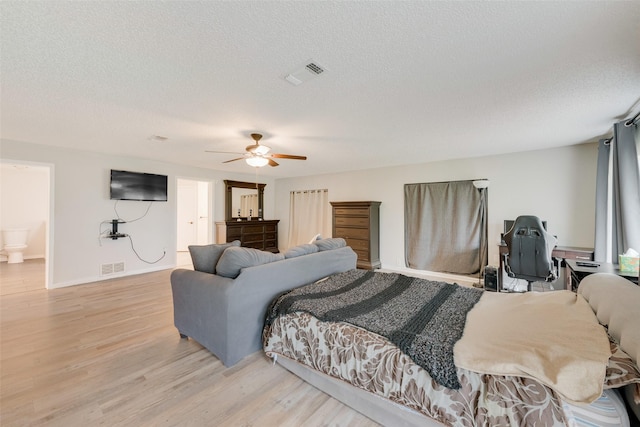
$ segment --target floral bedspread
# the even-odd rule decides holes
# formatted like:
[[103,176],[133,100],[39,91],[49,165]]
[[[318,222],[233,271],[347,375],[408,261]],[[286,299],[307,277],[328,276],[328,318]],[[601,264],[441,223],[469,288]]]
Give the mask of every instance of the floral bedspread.
[[[436,383],[426,372],[386,339],[378,335],[346,323],[323,322],[306,313],[293,313],[276,318],[271,325],[265,328],[263,336],[264,350],[269,357],[280,355],[336,378],[346,381],[356,387],[376,394],[413,409],[448,426],[511,426],[515,425],[560,426],[568,425],[560,400],[551,389],[532,379],[506,376],[483,375],[457,368],[462,387],[458,390],[448,389]],[[636,397],[640,402],[640,371],[631,358],[610,338],[612,356],[609,361],[604,388],[615,388],[634,383],[636,387]]]
[[551,389],[534,380],[525,378],[478,374],[457,368],[461,387],[457,390],[448,389],[436,383],[425,370],[420,367],[385,338],[360,328],[344,323],[323,322],[306,313],[293,313],[276,318],[265,330],[263,337],[264,350],[268,356],[281,355],[328,375],[348,382],[356,387],[373,393],[415,410],[448,426],[512,426],[516,425],[563,426],[567,424],[560,401]]

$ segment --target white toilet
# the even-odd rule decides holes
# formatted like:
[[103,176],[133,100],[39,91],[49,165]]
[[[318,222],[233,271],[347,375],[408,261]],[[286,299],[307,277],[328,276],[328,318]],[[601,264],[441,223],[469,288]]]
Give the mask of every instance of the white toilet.
[[27,241],[29,230],[27,229],[7,229],[2,231],[3,235],[4,249],[8,257],[8,263],[20,263],[24,262],[23,253],[27,246]]

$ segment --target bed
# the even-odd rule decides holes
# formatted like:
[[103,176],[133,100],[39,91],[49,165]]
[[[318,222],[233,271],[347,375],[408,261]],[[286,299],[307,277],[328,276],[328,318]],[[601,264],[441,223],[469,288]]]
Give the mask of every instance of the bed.
[[[383,425],[434,426],[532,425],[541,426],[604,425],[630,425],[619,389],[624,388],[628,401],[637,408],[640,397],[640,373],[637,366],[640,344],[637,310],[640,305],[640,289],[624,279],[594,275],[584,280],[578,295],[568,291],[520,294],[499,294],[395,274],[352,270],[288,292],[275,299],[268,310],[262,344],[267,355],[298,376]],[[526,342],[537,342],[528,353],[522,347]],[[417,320],[418,326],[409,326],[407,319]],[[621,295],[622,303],[612,296]],[[541,306],[546,316],[540,316]]]

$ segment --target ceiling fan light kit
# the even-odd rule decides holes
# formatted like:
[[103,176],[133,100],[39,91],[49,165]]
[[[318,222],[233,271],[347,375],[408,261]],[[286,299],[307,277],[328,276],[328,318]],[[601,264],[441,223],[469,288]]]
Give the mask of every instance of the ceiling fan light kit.
[[270,147],[269,147],[262,145],[258,145],[252,150],[251,151],[252,153],[260,155],[264,155],[268,153],[270,151]]
[[245,159],[246,163],[251,166],[256,167],[261,167],[265,166],[269,163],[269,159],[262,157],[256,156],[254,157],[249,157]]

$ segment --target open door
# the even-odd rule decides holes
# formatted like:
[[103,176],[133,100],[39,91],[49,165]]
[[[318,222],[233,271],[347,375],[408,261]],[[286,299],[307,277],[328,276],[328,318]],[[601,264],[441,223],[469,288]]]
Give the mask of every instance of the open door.
[[179,253],[188,251],[188,245],[200,245],[210,243],[211,237],[211,222],[209,219],[211,216],[212,208],[210,200],[210,183],[205,181],[201,181],[182,179],[177,179],[177,250]]

